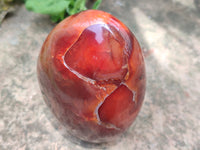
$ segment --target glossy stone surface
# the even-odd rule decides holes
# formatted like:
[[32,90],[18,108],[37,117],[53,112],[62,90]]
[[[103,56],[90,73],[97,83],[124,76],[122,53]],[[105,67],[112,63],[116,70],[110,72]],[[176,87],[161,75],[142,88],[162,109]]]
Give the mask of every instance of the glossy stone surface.
[[125,25],[113,16],[103,11],[89,10],[67,18],[56,26],[49,35],[44,43],[38,59],[38,77],[42,93],[45,101],[57,118],[67,129],[71,134],[85,141],[93,142],[97,143],[110,141],[124,132],[132,123],[136,117],[141,107],[144,98],[145,90],[145,68],[143,56],[139,45],[135,37]]

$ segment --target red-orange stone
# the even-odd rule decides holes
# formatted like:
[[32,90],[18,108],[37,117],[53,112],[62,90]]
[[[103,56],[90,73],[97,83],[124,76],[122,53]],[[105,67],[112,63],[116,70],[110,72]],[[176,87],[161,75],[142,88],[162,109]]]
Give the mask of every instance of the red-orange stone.
[[108,142],[125,131],[129,127],[136,117],[141,107],[144,98],[145,90],[145,68],[143,56],[139,45],[135,37],[125,25],[113,16],[105,12],[96,10],[88,10],[69,17],[56,26],[49,35],[44,43],[38,59],[38,77],[42,93],[45,101],[57,118],[67,129],[71,134],[85,141],[93,142],[97,143],[102,142]]

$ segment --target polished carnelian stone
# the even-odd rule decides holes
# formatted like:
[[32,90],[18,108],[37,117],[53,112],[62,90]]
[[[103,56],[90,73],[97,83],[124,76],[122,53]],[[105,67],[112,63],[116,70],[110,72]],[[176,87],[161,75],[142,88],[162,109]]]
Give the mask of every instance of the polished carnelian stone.
[[145,92],[145,66],[143,57],[140,46],[135,37],[125,25],[113,16],[105,12],[96,10],[88,10],[69,17],[57,25],[48,36],[44,43],[39,56],[37,69],[40,86],[45,101],[57,118],[66,128],[71,134],[85,141],[93,142],[97,143],[110,141],[124,132],[132,123],[135,119],[142,105]]

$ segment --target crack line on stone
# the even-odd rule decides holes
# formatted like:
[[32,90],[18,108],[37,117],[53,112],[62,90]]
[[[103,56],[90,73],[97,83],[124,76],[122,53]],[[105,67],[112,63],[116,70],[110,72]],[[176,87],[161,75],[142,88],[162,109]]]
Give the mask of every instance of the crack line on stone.
[[95,80],[89,78],[84,76],[70,67],[67,65],[64,59],[64,56],[62,56],[63,62],[65,67],[73,73],[79,78],[94,85],[96,82]]
[[136,103],[135,99],[136,95],[136,92],[128,87],[129,86],[125,84],[127,83],[122,82],[124,83],[122,83],[111,92],[108,94],[107,95],[104,99],[104,100],[100,102],[97,106],[95,110],[95,113],[97,118],[98,124],[103,126],[107,128],[113,128],[117,130],[122,130],[115,125],[111,123],[108,123],[106,124],[102,122],[98,113],[98,111],[101,106],[105,101],[107,97],[111,95],[119,86],[124,85],[125,86],[132,92],[133,96],[132,101]]
[[[62,57],[64,66],[73,73],[79,78],[85,81],[86,82],[88,82],[96,86],[100,89],[104,89],[102,90],[106,91],[106,88],[104,87],[102,87],[96,84],[96,80],[90,79],[92,78],[85,77],[85,76],[81,74],[77,71],[68,66],[67,63],[66,63],[64,58],[66,55],[70,50],[75,43],[79,40],[80,36],[87,28],[86,28],[82,30],[83,31],[79,33],[79,35],[72,45],[68,48],[67,49],[63,56]],[[101,24],[113,34],[113,33],[109,28],[107,24],[103,23],[97,23],[95,24],[91,24],[94,25]]]
[[136,103],[136,99],[135,101],[136,95],[136,91],[135,91],[128,87],[129,86],[125,83],[121,83],[128,88],[132,93],[133,94],[133,98],[132,101]]
[[62,56],[64,66],[75,75],[80,79],[81,79],[86,82],[88,82],[93,85],[99,88],[100,89],[104,89],[102,90],[106,91],[106,88],[101,86],[97,84],[96,85],[96,80],[94,80],[90,78],[84,76],[75,70],[68,66],[64,59],[64,56]]
[[110,123],[106,124],[102,122],[99,116],[98,111],[101,105],[105,102],[106,98],[112,94],[118,87],[117,86],[114,90],[113,88],[113,91],[106,95],[106,96],[103,101],[100,102],[97,106],[95,110],[95,112],[97,119],[98,122],[96,122],[100,125],[102,125],[107,128],[113,128],[117,130],[121,130],[121,129],[117,127],[113,124]]

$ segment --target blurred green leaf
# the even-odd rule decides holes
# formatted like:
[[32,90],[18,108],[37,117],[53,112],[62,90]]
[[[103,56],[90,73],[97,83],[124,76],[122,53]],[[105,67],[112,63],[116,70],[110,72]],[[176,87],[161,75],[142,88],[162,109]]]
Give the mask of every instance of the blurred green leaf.
[[69,6],[67,9],[67,13],[70,15],[72,15],[79,12],[87,9],[85,5],[86,5],[86,0],[75,0],[77,1],[71,0],[70,8]]
[[46,14],[50,15],[53,22],[56,22],[60,20],[63,20],[65,16],[66,10],[69,7],[71,0],[26,0],[26,2],[25,4],[27,9],[31,11],[33,11],[37,13]]
[[96,0],[96,1],[93,6],[92,9],[98,9],[102,1],[103,0]]
[[[54,22],[58,22],[64,19],[66,16],[71,15],[72,15],[79,12],[87,9],[86,4],[86,0],[25,0],[25,4],[27,9],[34,12],[44,14],[50,15],[52,21]],[[93,8],[93,9],[97,9],[101,2],[101,0],[98,0],[94,3]]]

